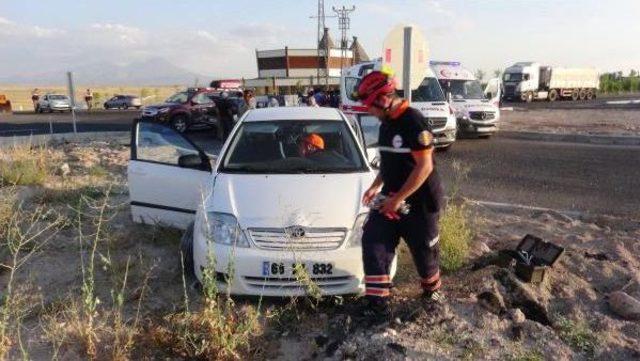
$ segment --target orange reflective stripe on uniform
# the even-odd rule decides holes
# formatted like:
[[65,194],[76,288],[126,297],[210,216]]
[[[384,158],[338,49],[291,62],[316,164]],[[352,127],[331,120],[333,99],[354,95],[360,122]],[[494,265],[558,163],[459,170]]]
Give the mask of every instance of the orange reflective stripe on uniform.
[[438,271],[433,275],[429,277],[427,277],[421,280],[421,283],[424,284],[430,284],[435,282],[439,280],[440,278],[440,272]]
[[365,276],[364,279],[365,283],[387,283],[391,282],[390,276],[388,275],[376,275],[372,276]]
[[425,278],[421,280],[421,282],[422,288],[428,291],[434,291],[438,290],[441,286],[440,274],[439,271],[433,275]]
[[390,296],[390,292],[389,289],[379,288],[367,288],[364,295],[371,296],[386,297]]

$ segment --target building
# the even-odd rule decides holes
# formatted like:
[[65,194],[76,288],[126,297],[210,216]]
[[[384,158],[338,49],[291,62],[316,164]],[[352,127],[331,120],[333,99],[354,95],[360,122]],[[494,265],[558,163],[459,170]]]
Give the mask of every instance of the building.
[[287,47],[281,49],[256,51],[258,78],[244,80],[244,87],[262,89],[265,93],[290,94],[294,93],[301,88],[320,86],[338,87],[342,68],[348,67],[360,62],[370,60],[367,54],[355,36],[349,49],[343,49],[336,47],[329,34],[328,28],[324,28],[324,35],[320,41],[317,49],[294,49]]

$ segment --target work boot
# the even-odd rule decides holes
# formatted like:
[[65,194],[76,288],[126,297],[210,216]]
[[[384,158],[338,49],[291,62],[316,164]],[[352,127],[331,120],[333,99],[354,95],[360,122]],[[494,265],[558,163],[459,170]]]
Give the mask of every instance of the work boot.
[[424,290],[420,298],[423,307],[427,312],[432,313],[438,313],[444,310],[445,297],[444,295],[440,290],[432,291],[428,291]]
[[361,315],[365,317],[370,319],[376,323],[389,321],[391,317],[391,308],[388,299],[379,297],[366,297],[362,305]]

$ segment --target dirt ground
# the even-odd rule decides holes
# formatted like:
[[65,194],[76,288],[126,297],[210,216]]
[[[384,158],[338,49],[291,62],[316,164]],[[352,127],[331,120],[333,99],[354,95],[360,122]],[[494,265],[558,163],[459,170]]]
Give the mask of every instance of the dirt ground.
[[620,136],[640,136],[640,109],[546,109],[538,108],[529,110],[517,108],[513,111],[502,111],[500,129],[506,131],[521,131],[563,134],[603,135]]
[[[394,316],[390,322],[378,322],[358,316],[358,298],[259,300],[250,298],[236,300],[237,308],[252,307],[260,312],[261,328],[251,336],[251,346],[236,356],[243,359],[309,360],[314,359],[409,359],[582,360],[593,359],[628,360],[640,358],[640,323],[617,316],[609,307],[608,294],[624,288],[633,297],[640,300],[640,222],[605,216],[571,217],[552,211],[509,210],[489,208],[471,203],[466,205],[475,231],[470,258],[464,268],[443,277],[446,300],[442,305],[424,307],[417,300],[418,282],[406,249],[401,247],[393,300]],[[89,251],[73,222],[81,218],[76,210],[80,193],[93,204],[103,199],[109,189],[109,219],[105,226],[106,239],[98,248],[95,284],[99,310],[113,304],[123,276],[127,279],[123,305],[125,320],[141,319],[129,359],[179,359],[188,357],[160,342],[154,328],[185,307],[200,308],[202,296],[198,289],[183,285],[178,244],[181,233],[168,229],[132,224],[129,212],[125,173],[128,156],[127,146],[95,142],[90,144],[62,144],[48,148],[48,159],[56,170],[68,163],[70,174],[52,176],[42,185],[0,189],[14,192],[27,208],[41,206],[59,213],[69,222],[24,264],[17,275],[17,287],[28,296],[28,310],[23,314],[20,342],[33,360],[86,358],[83,346],[74,343],[72,338],[58,338],[70,325],[59,315],[80,297],[84,267]],[[525,234],[532,234],[566,248],[541,285],[526,284],[515,277],[512,267],[495,265],[496,251],[514,248]],[[21,355],[19,344],[14,342],[9,359],[17,358]],[[0,285],[6,285],[8,274],[0,270]],[[99,355],[98,359],[114,358],[108,355]]]

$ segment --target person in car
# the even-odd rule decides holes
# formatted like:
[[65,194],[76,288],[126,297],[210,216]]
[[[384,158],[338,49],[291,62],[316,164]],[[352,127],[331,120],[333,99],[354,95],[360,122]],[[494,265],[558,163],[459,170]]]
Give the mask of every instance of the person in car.
[[244,102],[238,112],[238,117],[240,117],[247,111],[251,109],[256,109],[257,107],[257,101],[255,98],[253,91],[248,89],[244,91],[243,96]]
[[[379,132],[380,172],[363,197],[363,204],[370,204],[380,191],[388,198],[378,210],[372,210],[363,228],[362,244],[365,276],[366,314],[390,316],[389,301],[391,284],[390,269],[399,240],[403,238],[409,247],[421,279],[422,297],[425,306],[442,301],[439,265],[439,232],[438,228],[439,214],[443,200],[443,188],[433,160],[434,149],[433,136],[429,125],[419,110],[410,107],[407,101],[400,98],[396,93],[395,80],[388,71],[374,71],[363,78],[358,86],[356,96],[367,107],[370,114],[376,116],[381,122]],[[410,205],[409,214],[400,214],[398,211],[404,201]]]
[[323,152],[325,148],[325,143],[323,138],[317,134],[313,133],[307,135],[302,138],[299,144],[299,152],[302,158],[310,158]]

